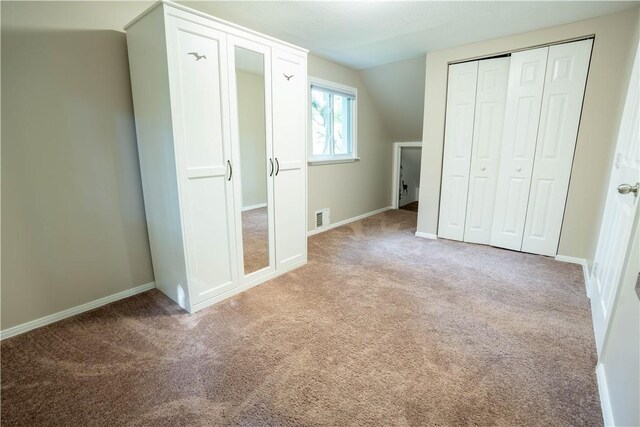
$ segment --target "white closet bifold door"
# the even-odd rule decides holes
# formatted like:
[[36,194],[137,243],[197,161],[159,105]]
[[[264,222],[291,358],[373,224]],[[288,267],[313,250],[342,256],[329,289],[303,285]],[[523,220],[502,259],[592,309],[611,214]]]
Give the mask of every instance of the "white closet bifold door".
[[443,167],[438,235],[439,237],[463,241],[472,143],[478,65],[478,61],[464,63],[454,64],[449,66]]
[[551,256],[556,255],[565,206],[585,87],[591,52],[592,39],[557,45],[549,48],[547,69],[532,179],[522,247],[521,251]]
[[548,53],[549,47],[512,53],[511,59],[502,145],[496,193],[496,199],[490,244],[496,246],[514,250],[521,250],[533,164],[543,92]]
[[510,58],[506,57],[479,61],[472,150],[464,237],[464,241],[487,244],[490,242],[499,162],[504,120],[509,71]]

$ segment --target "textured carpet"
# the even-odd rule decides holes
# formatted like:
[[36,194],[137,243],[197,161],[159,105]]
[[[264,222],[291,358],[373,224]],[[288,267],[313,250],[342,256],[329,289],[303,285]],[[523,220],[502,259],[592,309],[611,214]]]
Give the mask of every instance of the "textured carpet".
[[269,266],[269,247],[268,224],[268,216],[267,207],[245,211],[241,213],[242,221],[243,247],[244,268],[245,274],[248,274]]
[[580,267],[547,258],[476,245],[414,237],[416,213],[395,209],[309,238],[309,265],[190,316],[157,291],[151,291],[2,342],[2,425],[504,425],[602,425],[594,368],[596,360],[589,308]]

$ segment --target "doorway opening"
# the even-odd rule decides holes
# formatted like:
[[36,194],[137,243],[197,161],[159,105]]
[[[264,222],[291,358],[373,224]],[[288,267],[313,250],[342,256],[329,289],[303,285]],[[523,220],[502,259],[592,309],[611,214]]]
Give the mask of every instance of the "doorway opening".
[[419,203],[420,171],[421,166],[422,146],[422,142],[398,142],[394,144],[394,152],[392,196],[392,207],[396,209],[401,209],[418,212]]

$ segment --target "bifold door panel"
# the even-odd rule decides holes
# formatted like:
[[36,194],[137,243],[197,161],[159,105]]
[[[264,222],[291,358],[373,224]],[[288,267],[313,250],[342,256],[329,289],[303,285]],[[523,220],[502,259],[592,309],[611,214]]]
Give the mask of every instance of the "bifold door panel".
[[451,239],[486,244],[509,249],[552,256],[556,254],[561,229],[591,52],[592,39],[512,53],[509,58],[497,58],[450,65],[449,70],[441,199],[438,236]]
[[496,195],[496,200],[490,244],[496,246],[516,250],[521,249],[536,142],[543,92],[548,52],[548,48],[542,48],[514,53],[511,58],[506,111]]
[[466,218],[465,222],[464,241],[488,244],[490,240],[494,206],[504,119],[510,59],[506,57],[479,61],[474,124]]
[[551,46],[549,51],[543,98],[530,193],[522,246],[522,251],[551,256],[556,255],[564,211],[579,124],[592,44],[592,39],[578,42]]
[[449,65],[449,73],[446,118],[444,155],[438,236],[456,240],[463,240],[467,203],[467,195],[469,180],[469,172],[473,135],[476,90],[478,71],[478,61]]

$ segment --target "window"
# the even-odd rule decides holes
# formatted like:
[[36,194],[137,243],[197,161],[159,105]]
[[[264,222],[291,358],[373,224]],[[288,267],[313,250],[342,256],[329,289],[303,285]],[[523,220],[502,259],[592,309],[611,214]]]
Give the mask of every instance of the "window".
[[311,109],[310,118],[311,122],[310,127],[311,135],[308,154],[310,164],[328,163],[357,160],[356,143],[357,116],[356,101],[357,89],[310,77],[310,104]]

